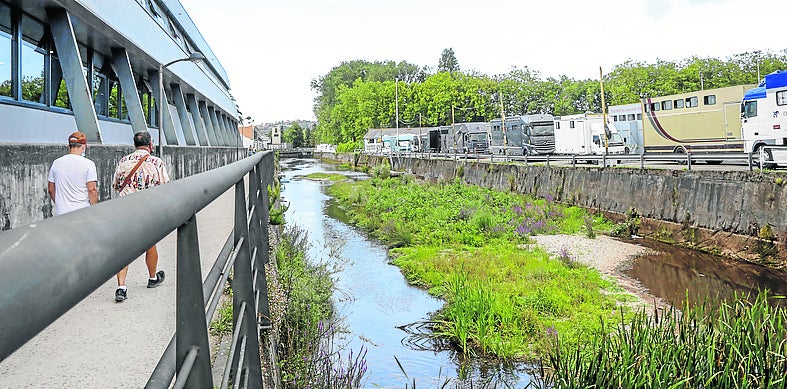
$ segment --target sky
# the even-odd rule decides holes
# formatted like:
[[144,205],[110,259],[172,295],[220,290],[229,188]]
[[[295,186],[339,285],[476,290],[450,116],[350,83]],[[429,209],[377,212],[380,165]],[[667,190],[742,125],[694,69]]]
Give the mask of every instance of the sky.
[[316,94],[310,84],[344,62],[353,60],[406,62],[435,70],[444,49],[452,48],[462,71],[474,70],[490,76],[525,67],[540,72],[543,78],[564,75],[576,79],[598,78],[600,66],[605,73],[628,60],[652,63],[658,59],[678,61],[693,56],[722,58],[757,50],[779,53],[787,48],[787,36],[783,27],[787,12],[787,0],[541,0],[276,0],[180,0],[227,72],[233,94],[244,117],[251,116],[255,124],[295,120],[315,120],[312,108]]

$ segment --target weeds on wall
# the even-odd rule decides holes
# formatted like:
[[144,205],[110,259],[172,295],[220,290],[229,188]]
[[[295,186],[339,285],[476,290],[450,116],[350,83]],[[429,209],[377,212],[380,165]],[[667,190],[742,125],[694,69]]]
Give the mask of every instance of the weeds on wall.
[[268,194],[269,216],[270,225],[281,225],[285,224],[285,220],[284,216],[290,205],[280,203],[281,189],[281,182],[276,179],[274,183],[267,186]]

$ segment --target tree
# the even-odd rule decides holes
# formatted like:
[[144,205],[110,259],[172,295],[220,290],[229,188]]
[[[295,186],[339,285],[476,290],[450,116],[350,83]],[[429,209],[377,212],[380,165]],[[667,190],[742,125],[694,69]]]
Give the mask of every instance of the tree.
[[448,48],[443,50],[439,62],[437,72],[447,72],[451,73],[460,71],[459,65],[452,48]]
[[304,134],[303,129],[297,122],[293,122],[283,133],[283,137],[285,142],[293,143],[292,144],[294,148],[304,147]]

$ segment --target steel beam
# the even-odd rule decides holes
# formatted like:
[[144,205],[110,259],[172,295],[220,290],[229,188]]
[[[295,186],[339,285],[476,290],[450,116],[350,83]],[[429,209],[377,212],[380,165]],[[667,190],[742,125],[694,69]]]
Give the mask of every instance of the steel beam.
[[199,144],[203,146],[209,146],[214,145],[209,142],[208,135],[206,131],[206,126],[204,121],[200,113],[200,109],[194,94],[186,94],[186,101],[187,105],[192,117]]
[[197,145],[195,138],[194,133],[187,110],[185,101],[179,84],[173,83],[169,85],[172,93],[173,100],[177,109],[185,142],[188,145]]
[[83,72],[83,66],[70,17],[67,11],[61,8],[48,8],[47,16],[66,84],[69,97],[73,110],[77,128],[86,135],[90,142],[102,143],[102,137],[93,102],[91,89]]
[[[159,140],[159,144],[172,145],[179,145],[178,140],[174,128],[174,123],[166,97],[166,90],[163,94],[159,94],[160,84],[158,70],[149,70],[148,75],[151,81],[151,85],[153,92],[154,99],[158,99],[158,96],[163,96],[161,105],[157,100],[156,107],[162,107],[164,125],[163,130],[165,141]],[[157,124],[161,127],[161,122]],[[157,117],[161,117],[160,113]]]
[[219,125],[219,123],[213,106],[207,106],[208,116],[214,130],[217,140],[218,145],[224,146],[228,145],[227,144],[222,128]]
[[205,101],[201,100],[199,102],[199,111],[205,125],[207,134],[210,141],[210,146],[216,146],[220,145],[212,120],[210,118],[209,112]]
[[148,131],[148,129],[142,105],[139,99],[139,95],[128,55],[125,48],[117,47],[112,48],[113,63],[115,71],[118,76],[122,93],[128,112],[133,134],[139,132]]

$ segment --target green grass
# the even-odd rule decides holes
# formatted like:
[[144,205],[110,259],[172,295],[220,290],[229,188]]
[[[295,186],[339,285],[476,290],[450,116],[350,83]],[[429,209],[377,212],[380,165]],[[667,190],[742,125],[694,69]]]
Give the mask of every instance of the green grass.
[[313,173],[302,177],[309,179],[316,180],[339,181],[346,179],[345,175],[337,173],[328,173],[319,172]]
[[446,300],[446,307],[435,318],[437,335],[449,338],[464,354],[478,354],[506,359],[533,359],[546,355],[552,334],[556,332],[564,335],[569,343],[578,341],[581,334],[601,330],[599,318],[612,319],[621,300],[631,299],[615,289],[613,283],[602,278],[596,270],[555,258],[529,244],[531,235],[542,233],[581,233],[610,231],[612,224],[577,207],[566,207],[547,199],[536,199],[517,194],[500,192],[455,183],[443,185],[422,185],[395,179],[374,179],[358,182],[342,182],[332,185],[329,191],[345,208],[353,221],[393,248],[394,264],[400,267],[409,281]]

